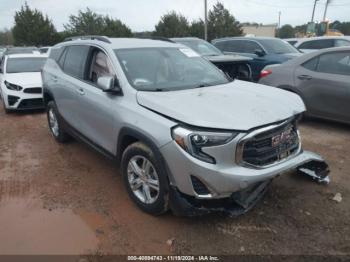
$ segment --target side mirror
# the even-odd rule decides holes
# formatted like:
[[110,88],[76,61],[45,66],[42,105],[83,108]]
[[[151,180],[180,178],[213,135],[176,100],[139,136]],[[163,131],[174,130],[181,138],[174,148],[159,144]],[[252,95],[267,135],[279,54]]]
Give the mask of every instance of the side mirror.
[[119,84],[118,80],[114,77],[110,76],[102,76],[104,77],[99,77],[97,80],[97,86],[104,92],[116,94],[122,94],[122,91],[119,85]]
[[264,51],[260,49],[256,49],[254,52],[256,55],[260,57],[265,56],[266,53]]

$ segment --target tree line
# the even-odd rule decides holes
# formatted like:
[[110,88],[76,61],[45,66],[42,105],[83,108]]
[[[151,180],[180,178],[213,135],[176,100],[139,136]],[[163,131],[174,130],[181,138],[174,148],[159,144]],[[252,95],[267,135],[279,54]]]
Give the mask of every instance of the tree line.
[[[37,9],[32,9],[26,2],[19,11],[15,12],[14,19],[14,25],[12,29],[0,32],[0,45],[35,46],[39,46],[52,45],[61,41],[67,37],[79,35],[104,35],[110,37],[135,37],[145,36],[172,37],[195,36],[204,38],[204,23],[201,19],[191,22],[184,16],[174,11],[171,11],[163,15],[155,26],[154,31],[148,32],[133,32],[128,26],[118,19],[108,16],[99,14],[87,8],[69,16],[68,23],[63,25],[64,29],[62,32],[58,32],[50,18]],[[219,2],[209,11],[208,18],[208,33],[209,39],[226,36],[235,36],[242,35],[241,25],[223,4]]]
[[[180,37],[191,36],[204,38],[204,21],[201,19],[190,21],[183,15],[174,11],[171,11],[163,15],[155,26],[154,31],[144,32],[133,32],[128,26],[118,19],[105,15],[98,14],[90,9],[81,10],[76,14],[69,15],[68,23],[63,25],[64,30],[60,32],[57,31],[50,18],[39,10],[30,8],[26,2],[14,15],[14,25],[12,29],[0,31],[0,45],[35,46],[40,46],[53,45],[63,40],[67,37],[79,35],[104,35],[110,37],[147,37],[151,36],[166,37]],[[242,25],[259,25],[256,23],[247,23],[241,24],[228,9],[226,9],[222,3],[218,2],[209,10],[208,17],[208,40],[229,36],[239,36],[243,34]],[[306,24],[298,26],[285,25],[278,30],[277,35],[282,38],[294,37],[297,32],[306,32]],[[341,23],[337,21],[331,24],[331,28],[337,29],[347,35],[350,35],[350,22]]]

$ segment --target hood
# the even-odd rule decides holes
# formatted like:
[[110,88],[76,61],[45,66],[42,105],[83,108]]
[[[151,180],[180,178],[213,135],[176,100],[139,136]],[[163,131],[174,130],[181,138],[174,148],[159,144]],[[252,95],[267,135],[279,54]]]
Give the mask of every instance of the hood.
[[139,104],[154,111],[190,125],[201,127],[234,130],[246,130],[287,119],[294,115],[305,111],[305,107],[301,99],[298,95],[276,88],[244,81],[234,80],[236,81],[223,85],[186,90],[163,92],[152,92],[138,91],[137,98]]
[[26,73],[7,73],[5,79],[3,79],[7,81],[10,83],[18,85],[24,87],[40,87],[42,86],[42,82],[41,73],[39,72],[28,72]]
[[204,56],[204,58],[205,58],[211,62],[215,63],[219,63],[236,62],[248,61],[252,60],[252,58],[238,55],[217,55],[213,56]]

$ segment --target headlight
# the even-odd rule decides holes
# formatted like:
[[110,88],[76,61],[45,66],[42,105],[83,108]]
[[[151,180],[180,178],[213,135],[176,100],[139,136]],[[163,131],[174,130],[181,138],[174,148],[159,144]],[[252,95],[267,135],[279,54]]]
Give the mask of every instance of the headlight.
[[6,81],[4,81],[4,83],[9,90],[17,91],[21,91],[22,89],[22,87],[8,82]]
[[225,144],[232,140],[238,133],[228,132],[218,132],[202,131],[190,130],[183,127],[177,126],[172,131],[172,136],[176,143],[183,149],[191,155],[196,158],[209,163],[215,164],[216,162],[215,158],[202,151],[203,148],[217,146]]

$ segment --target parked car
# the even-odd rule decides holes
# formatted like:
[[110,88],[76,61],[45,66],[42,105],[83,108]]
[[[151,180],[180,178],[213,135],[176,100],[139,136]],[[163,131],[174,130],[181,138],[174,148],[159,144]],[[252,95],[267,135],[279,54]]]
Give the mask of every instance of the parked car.
[[267,65],[274,64],[280,64],[285,62],[302,54],[295,48],[289,44],[282,40],[277,38],[259,37],[229,37],[227,38],[216,39],[212,41],[215,46],[226,54],[238,54],[251,57],[253,59],[250,63],[252,70],[253,80],[258,81],[261,70]]
[[51,48],[50,46],[44,46],[46,47],[41,47],[38,49],[41,54],[48,54]]
[[4,55],[19,54],[38,54],[40,53],[37,47],[10,47],[5,49],[7,50],[4,53]]
[[43,96],[42,89],[41,70],[47,58],[47,56],[35,54],[13,54],[11,55],[5,55],[5,56],[0,66],[0,92],[3,106],[7,114],[9,111],[35,109],[43,108]]
[[72,38],[53,47],[43,69],[44,99],[47,110],[48,124],[54,138],[59,142],[65,142],[72,136],[83,141],[120,164],[126,188],[132,200],[144,211],[153,214],[162,214],[170,208],[177,215],[190,215],[203,214],[214,210],[228,212],[233,215],[242,214],[251,208],[264,194],[270,181],[276,176],[309,163],[321,163],[322,157],[301,149],[297,120],[306,108],[298,95],[271,87],[263,88],[257,84],[238,80],[231,81],[222,71],[190,49],[179,44],[158,40],[93,37]]
[[214,64],[220,69],[234,79],[238,79],[247,81],[251,81],[252,75],[252,71],[248,62],[253,58],[236,55],[227,55],[223,54],[220,50],[211,44],[206,41],[199,38],[193,37],[185,37],[183,38],[172,38],[171,40],[178,43],[185,45],[189,47],[198,53],[204,58],[208,60]]
[[292,46],[296,46],[294,45],[298,42],[299,38],[290,38],[286,39],[281,39],[292,45]]
[[306,105],[307,110],[306,114],[310,116],[350,123],[350,47],[325,49],[308,54],[278,66],[267,66],[262,72],[262,76],[260,83],[281,88],[297,94],[301,97]]
[[295,47],[304,53],[307,53],[316,51],[322,49],[335,47],[350,46],[350,39],[345,37],[335,36],[337,37],[321,37],[303,38],[298,38],[294,44]]

